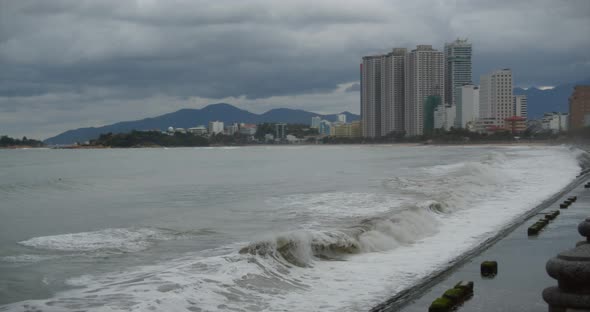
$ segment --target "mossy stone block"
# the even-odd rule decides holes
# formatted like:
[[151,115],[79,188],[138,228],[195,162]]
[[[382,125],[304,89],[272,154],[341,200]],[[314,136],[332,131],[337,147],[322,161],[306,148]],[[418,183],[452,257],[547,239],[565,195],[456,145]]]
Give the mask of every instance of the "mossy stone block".
[[454,306],[453,302],[449,299],[445,297],[441,297],[436,299],[431,303],[431,304],[428,311],[431,312],[449,312],[453,310]]
[[498,265],[497,261],[486,261],[482,262],[480,267],[481,275],[485,277],[492,277],[496,275],[498,270]]

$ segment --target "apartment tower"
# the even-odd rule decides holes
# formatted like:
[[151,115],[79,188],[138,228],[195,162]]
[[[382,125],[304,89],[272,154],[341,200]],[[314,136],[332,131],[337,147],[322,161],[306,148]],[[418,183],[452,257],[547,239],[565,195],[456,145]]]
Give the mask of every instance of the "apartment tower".
[[385,60],[385,55],[376,55],[374,56],[367,56],[363,57],[361,67],[361,106],[362,136],[371,138],[380,137],[381,135],[381,110],[382,64]]
[[570,129],[574,130],[589,126],[590,126],[590,85],[579,85],[574,87],[573,94],[569,97],[570,125]]
[[464,85],[457,88],[456,96],[456,109],[455,128],[466,128],[467,123],[474,123],[479,117],[479,112],[480,92],[479,87],[472,85]]
[[410,136],[422,135],[424,131],[424,108],[427,98],[432,97],[436,97],[445,98],[444,90],[444,53],[433,49],[431,45],[418,45],[416,49],[412,50],[406,57],[405,62],[405,88],[404,123],[406,134]]
[[495,120],[495,124],[500,127],[504,127],[505,125],[504,120],[514,115],[513,84],[513,79],[511,69],[503,69],[494,71],[486,75],[480,76],[480,118],[487,119],[491,119]]
[[458,39],[450,43],[446,43],[444,47],[445,67],[445,104],[455,106],[456,104],[456,99],[460,91],[459,87],[472,84],[472,45],[465,39]]
[[528,113],[527,108],[527,96],[525,95],[516,95],[513,97],[514,101],[513,105],[514,107],[514,116],[523,117],[523,118],[527,118]]

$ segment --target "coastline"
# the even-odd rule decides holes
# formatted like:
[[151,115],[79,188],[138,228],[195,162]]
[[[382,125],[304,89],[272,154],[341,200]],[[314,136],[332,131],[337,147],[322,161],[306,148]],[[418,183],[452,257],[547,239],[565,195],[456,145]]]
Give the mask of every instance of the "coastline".
[[[468,264],[505,239],[540,213],[556,204],[562,198],[581,186],[581,185],[590,175],[590,173],[582,175],[579,175],[561,190],[532,209],[516,218],[499,230],[497,234],[489,238],[479,245],[454,259],[445,267],[416,282],[415,285],[396,294],[385,301],[370,308],[369,312],[381,312],[404,311],[412,312],[417,311],[425,311],[432,300],[441,295],[445,290],[437,291],[441,294],[431,298],[426,298],[426,295],[436,289],[441,287],[444,282]],[[479,272],[476,280],[476,275],[470,278],[476,281],[476,290],[478,286]],[[573,246],[560,246],[564,250]],[[578,147],[578,148],[587,152],[589,149]],[[452,285],[453,285],[460,280],[455,280]],[[568,243],[574,244],[575,240]],[[548,258],[542,260],[545,261],[550,259]]]

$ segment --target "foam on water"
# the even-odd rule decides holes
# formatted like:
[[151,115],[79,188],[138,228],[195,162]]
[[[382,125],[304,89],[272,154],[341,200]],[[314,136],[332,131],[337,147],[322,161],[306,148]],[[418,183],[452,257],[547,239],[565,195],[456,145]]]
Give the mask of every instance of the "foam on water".
[[167,229],[151,228],[110,228],[97,231],[64,234],[38,237],[19,242],[21,245],[38,249],[72,252],[89,252],[100,251],[123,252],[135,252],[145,250],[157,241],[170,240],[181,237],[184,233],[178,233]]
[[[175,260],[151,266],[137,267],[126,271],[96,276],[88,275],[68,281],[79,288],[63,292],[50,299],[16,303],[0,308],[7,311],[26,311],[25,304],[46,311],[84,310],[89,311],[286,311],[350,311],[365,310],[453,262],[457,257],[491,237],[501,228],[563,188],[575,177],[579,170],[576,154],[564,147],[525,148],[519,146],[488,155],[477,161],[425,168],[409,178],[392,178],[383,182],[384,188],[394,194],[391,205],[381,202],[387,195],[361,195],[349,205],[346,200],[333,200],[336,196],[325,194],[292,195],[282,199],[286,204],[280,209],[306,209],[306,213],[322,215],[343,213],[346,218],[341,224],[322,228],[301,225],[300,229],[276,234],[260,241],[223,246],[218,250],[194,253]],[[134,241],[135,234],[107,234],[101,233],[81,236],[84,243],[75,242],[78,237],[60,236],[27,241],[29,245],[64,248],[64,240],[81,248],[102,248],[102,238],[114,238],[114,242],[106,243],[124,249],[127,241]],[[349,207],[349,214],[342,206]]]

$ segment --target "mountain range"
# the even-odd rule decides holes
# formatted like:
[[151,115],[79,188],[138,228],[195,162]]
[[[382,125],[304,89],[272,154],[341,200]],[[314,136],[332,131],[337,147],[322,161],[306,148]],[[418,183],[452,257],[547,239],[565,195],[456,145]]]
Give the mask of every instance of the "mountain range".
[[574,83],[570,83],[559,85],[551,89],[542,90],[534,87],[526,89],[520,88],[515,88],[513,92],[516,96],[522,94],[527,95],[528,107],[527,107],[529,119],[537,119],[543,116],[544,113],[549,112],[569,112],[569,105],[568,98],[572,94],[574,86],[579,85],[590,85],[590,78]]
[[[165,129],[169,126],[187,128],[199,125],[207,125],[209,121],[218,120],[227,124],[237,122],[251,123],[274,122],[309,124],[312,116],[319,116],[324,119],[334,122],[337,118],[337,114],[324,115],[302,110],[283,108],[273,109],[261,114],[256,114],[225,103],[209,105],[201,109],[185,109],[151,118],[139,120],[120,122],[100,127],[93,127],[81,128],[67,131],[45,140],[46,144],[52,145],[57,144],[72,144],[76,142],[82,142],[98,138],[99,134],[111,132],[116,133],[129,132],[133,130]],[[534,87],[526,89],[520,88],[514,88],[514,95],[522,94],[527,95],[528,103],[528,119],[538,119],[545,113],[554,111],[565,112],[569,110],[568,99],[571,94],[575,85],[590,85],[590,78],[578,82],[559,85],[551,89],[542,90]],[[360,116],[349,112],[343,112],[347,117],[347,121],[359,120]]]
[[[222,121],[226,124],[230,124],[235,122],[256,124],[266,122],[277,122],[295,124],[310,124],[312,117],[317,116],[330,121],[337,121],[337,114],[324,115],[297,109],[280,108],[270,110],[262,114],[256,114],[225,103],[218,103],[209,105],[201,109],[183,109],[170,113],[150,118],[132,121],[125,121],[99,127],[89,127],[69,130],[45,140],[46,144],[53,145],[72,144],[76,142],[82,142],[98,138],[100,134],[111,132],[114,133],[120,133],[129,132],[133,130],[148,130],[155,129],[164,130],[171,126],[177,128],[188,128],[200,125],[207,125],[209,121]],[[348,112],[344,112],[348,122],[358,120],[361,116]]]

